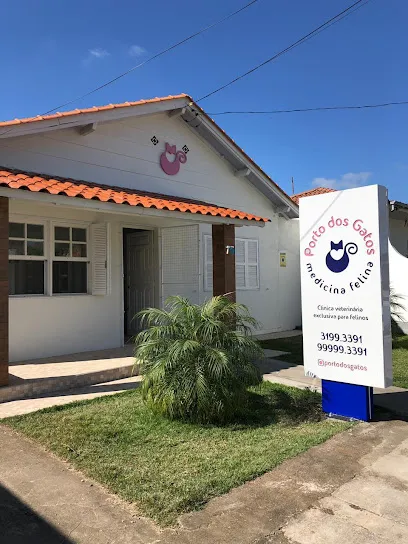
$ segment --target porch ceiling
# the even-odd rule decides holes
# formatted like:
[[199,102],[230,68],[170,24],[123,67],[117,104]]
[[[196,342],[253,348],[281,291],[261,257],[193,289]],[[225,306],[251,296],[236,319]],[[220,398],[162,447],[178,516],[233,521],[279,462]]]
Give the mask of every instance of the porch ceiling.
[[270,219],[261,217],[245,212],[190,199],[135,190],[96,184],[84,181],[65,179],[8,169],[0,168],[0,186],[15,190],[24,190],[39,194],[43,193],[100,202],[167,211],[187,213],[260,223],[267,223]]

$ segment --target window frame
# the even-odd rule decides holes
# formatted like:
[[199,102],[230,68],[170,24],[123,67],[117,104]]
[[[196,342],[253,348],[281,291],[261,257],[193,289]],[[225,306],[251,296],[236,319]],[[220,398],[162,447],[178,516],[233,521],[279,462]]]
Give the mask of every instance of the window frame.
[[[27,225],[41,225],[43,228],[43,233],[44,235],[42,240],[43,244],[44,252],[43,256],[31,255],[23,254],[25,255],[8,255],[9,260],[33,260],[48,261],[48,254],[47,254],[49,243],[48,245],[47,235],[46,222],[42,220],[18,219],[13,219],[15,218],[10,216],[9,225],[13,223],[21,224],[25,224],[25,233],[27,233]],[[25,237],[26,238],[14,237],[10,237],[10,234],[7,239],[25,241],[25,250],[27,246],[27,241],[41,241],[40,239],[36,239]]]
[[[47,223],[44,219],[27,216],[21,216],[10,214],[9,219],[9,226],[11,223],[24,224],[25,228],[25,234],[27,234],[27,225],[41,225],[43,228],[43,256],[31,255],[23,254],[25,255],[8,255],[8,260],[19,261],[40,261],[44,263],[44,292],[36,294],[23,293],[23,294],[9,294],[9,297],[17,298],[28,297],[43,297],[49,295],[49,277],[50,273],[49,268],[49,238],[48,234]],[[38,239],[32,239],[25,236],[25,238],[15,237],[11,237],[9,234],[8,239],[17,240],[24,240],[25,246],[25,251],[27,248],[27,241],[41,241]]]
[[[91,271],[93,255],[92,251],[91,222],[65,219],[61,220],[50,218],[32,216],[28,214],[10,213],[9,219],[9,223],[19,223],[25,225],[25,233],[27,233],[27,224],[39,225],[43,226],[44,238],[43,237],[44,249],[44,256],[18,255],[9,255],[9,260],[35,260],[44,262],[44,294],[9,294],[9,298],[46,297],[92,296],[92,282]],[[87,274],[87,291],[84,293],[53,293],[53,260],[65,261],[68,260],[86,262],[87,266],[86,270]],[[87,257],[53,257],[55,238],[54,240],[55,226],[75,228],[80,228],[86,230],[86,235]],[[23,240],[22,238],[14,237],[9,237],[9,239]]]
[[[245,286],[236,287],[236,291],[260,291],[260,262],[259,239],[255,238],[241,238],[235,237],[235,261],[236,259],[236,250],[237,242],[244,242],[245,262],[241,263],[235,263],[236,267],[237,264],[245,266]],[[212,245],[212,235],[204,233],[203,254],[203,292],[213,292],[213,286],[210,290],[207,271],[207,263],[209,262],[207,259],[207,248],[208,240],[211,240]],[[257,287],[248,286],[248,267],[256,264],[257,268]],[[257,249],[257,259],[256,263],[248,263],[248,242],[255,242]]]
[[[56,220],[50,222],[50,245],[49,276],[50,280],[49,285],[49,290],[50,296],[58,297],[77,296],[86,296],[91,295],[90,273],[91,267],[91,244],[89,223],[65,220],[61,221]],[[57,293],[53,291],[53,265],[54,261],[63,262],[69,261],[72,262],[86,262],[86,268],[87,280],[86,283],[86,292],[82,293]],[[86,242],[77,242],[86,246],[87,257],[73,257],[55,256],[55,242],[69,243],[72,253],[72,244],[76,242],[72,240],[72,229],[75,228],[81,229],[85,230],[86,236]],[[64,241],[55,239],[55,227],[70,228],[70,240]]]

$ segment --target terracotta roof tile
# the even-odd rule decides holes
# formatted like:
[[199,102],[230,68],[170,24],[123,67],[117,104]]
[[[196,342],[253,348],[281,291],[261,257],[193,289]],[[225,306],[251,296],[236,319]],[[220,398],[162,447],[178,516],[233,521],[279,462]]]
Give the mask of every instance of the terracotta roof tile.
[[295,195],[291,196],[291,198],[298,206],[299,204],[299,199],[304,197],[313,196],[326,193],[335,192],[335,189],[323,187],[317,187],[317,188],[302,192]]
[[0,122],[0,127],[6,127],[8,126],[25,124],[40,121],[48,120],[87,113],[92,113],[114,109],[118,109],[140,105],[165,101],[181,98],[186,98],[191,99],[188,95],[184,94],[174,95],[175,96],[170,95],[162,98],[156,98],[131,102],[127,102],[116,104],[110,104],[98,107],[96,106],[80,109],[76,109],[64,112],[56,112],[48,115],[17,119]]
[[18,171],[0,167],[0,187],[6,187],[14,189],[27,189],[33,192],[43,192],[55,195],[62,195],[70,197],[84,198],[88,200],[98,200],[102,202],[113,202],[119,204],[127,204],[133,206],[137,206],[205,215],[245,219],[250,221],[265,222],[271,221],[267,218],[264,218],[240,211],[222,207],[216,205],[184,198],[165,195],[130,189],[101,185],[89,182],[61,178]]

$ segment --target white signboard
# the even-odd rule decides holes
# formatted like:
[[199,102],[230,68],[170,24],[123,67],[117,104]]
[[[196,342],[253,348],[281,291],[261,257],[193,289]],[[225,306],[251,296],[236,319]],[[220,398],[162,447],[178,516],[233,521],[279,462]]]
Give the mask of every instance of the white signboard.
[[386,387],[392,384],[391,330],[389,295],[388,230],[388,206],[387,191],[383,186],[374,186],[339,191],[300,199],[300,228],[302,311],[305,372],[327,380],[378,387]]

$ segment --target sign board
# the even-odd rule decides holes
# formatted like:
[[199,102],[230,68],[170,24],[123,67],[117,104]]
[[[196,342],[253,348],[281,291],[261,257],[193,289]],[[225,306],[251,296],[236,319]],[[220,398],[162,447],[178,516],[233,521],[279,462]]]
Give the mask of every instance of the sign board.
[[279,257],[280,255],[280,267],[286,267],[287,265],[287,257],[286,252],[280,252]]
[[387,191],[383,186],[374,186],[339,191],[300,199],[300,238],[301,260],[302,315],[305,372],[326,380],[376,387],[386,387],[392,384],[391,330],[389,292],[388,235],[388,204]]

